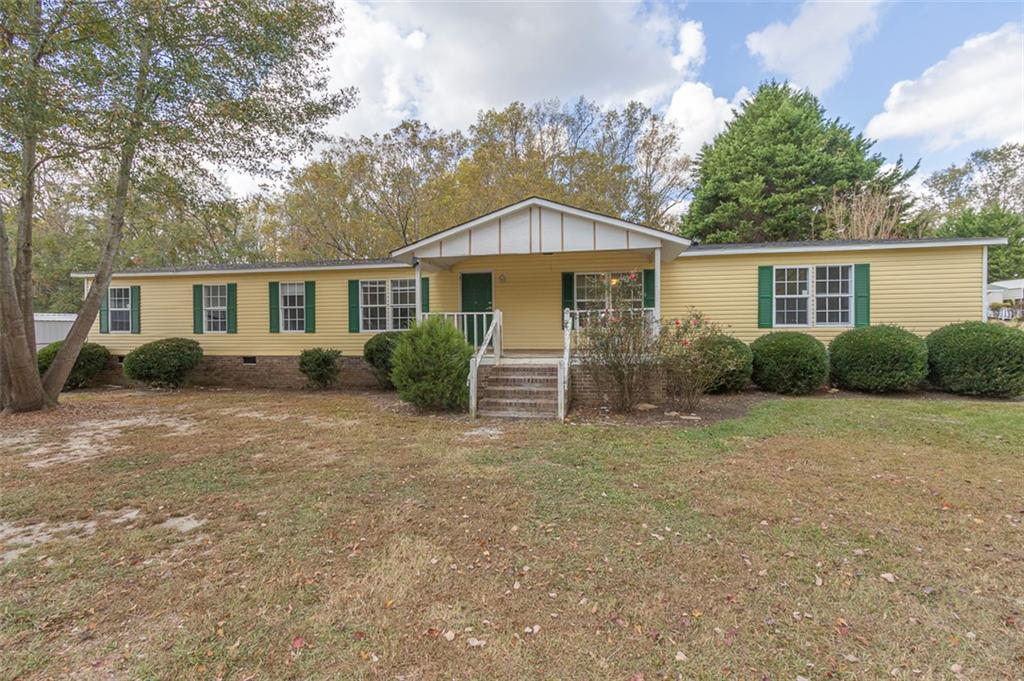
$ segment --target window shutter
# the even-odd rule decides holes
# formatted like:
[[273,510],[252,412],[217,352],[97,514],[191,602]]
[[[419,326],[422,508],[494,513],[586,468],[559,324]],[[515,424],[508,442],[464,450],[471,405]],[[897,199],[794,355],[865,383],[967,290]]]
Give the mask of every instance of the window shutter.
[[229,283],[227,286],[227,333],[232,334],[237,333],[237,283]]
[[203,305],[203,285],[199,284],[193,285],[193,334],[201,334],[204,332]]
[[425,313],[429,312],[429,278],[425,277],[421,277],[421,297],[422,307],[421,311]]
[[643,304],[645,308],[655,308],[656,290],[655,270],[646,268],[643,272]]
[[130,322],[132,335],[141,333],[140,314],[140,286],[130,286]]
[[316,328],[315,307],[315,281],[305,281],[305,293],[304,297],[305,309],[305,316],[304,327],[305,333],[315,333]]
[[269,331],[272,333],[279,333],[280,329],[280,305],[279,282],[273,281],[269,283]]
[[105,334],[109,333],[109,316],[108,312],[109,308],[108,302],[109,294],[109,289],[101,296],[99,317],[100,325],[100,333]]
[[858,327],[870,326],[870,264],[856,264],[854,267],[854,325]]
[[773,308],[773,266],[758,266],[758,328],[773,328],[772,312]]
[[348,285],[348,321],[350,333],[359,333],[360,329],[360,284],[359,280],[349,280]]
[[562,272],[562,311],[567,308],[571,310],[575,310],[574,285],[574,272]]

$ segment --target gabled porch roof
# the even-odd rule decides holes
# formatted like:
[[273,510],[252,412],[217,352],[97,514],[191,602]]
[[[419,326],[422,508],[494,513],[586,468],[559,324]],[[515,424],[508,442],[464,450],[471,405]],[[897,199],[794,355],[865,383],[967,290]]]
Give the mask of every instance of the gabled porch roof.
[[671,233],[538,197],[532,197],[439,232],[391,252],[393,259],[409,263],[419,261],[432,267],[445,268],[462,259],[473,256],[619,250],[643,250],[660,253],[662,262],[671,261],[691,245],[689,240]]

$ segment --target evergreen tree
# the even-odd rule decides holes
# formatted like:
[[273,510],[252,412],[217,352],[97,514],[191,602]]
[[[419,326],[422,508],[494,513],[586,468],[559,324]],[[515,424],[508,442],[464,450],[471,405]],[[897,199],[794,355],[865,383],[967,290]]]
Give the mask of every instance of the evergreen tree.
[[698,159],[697,181],[693,199],[682,226],[683,235],[709,242],[748,242],[810,239],[822,236],[821,210],[836,196],[855,192],[869,186],[893,193],[916,169],[904,170],[900,161],[893,169],[883,172],[884,157],[870,152],[874,143],[835,119],[827,119],[818,99],[807,91],[795,91],[789,84],[772,81],[762,84],[752,98],[746,102],[724,131],[703,148]]

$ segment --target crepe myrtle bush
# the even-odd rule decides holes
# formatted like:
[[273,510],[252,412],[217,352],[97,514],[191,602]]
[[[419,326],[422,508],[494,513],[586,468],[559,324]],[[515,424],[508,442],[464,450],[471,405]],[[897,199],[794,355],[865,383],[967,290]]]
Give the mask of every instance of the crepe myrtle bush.
[[126,356],[123,363],[123,371],[128,378],[142,382],[152,387],[175,388],[183,385],[189,373],[199,365],[203,356],[202,348],[196,340],[183,338],[165,338],[141,345]]
[[897,326],[887,325],[878,325],[848,330],[838,335],[829,345],[832,384],[842,388],[873,393],[904,392],[916,390],[926,378],[928,363],[928,349],[924,339],[911,332]]
[[929,369],[928,380],[939,389],[957,394],[996,397],[1013,397],[1024,394],[1024,331],[993,322],[969,321],[945,326],[931,333],[927,338]]
[[[714,386],[726,381],[738,382],[740,378],[735,374],[742,374],[745,357],[730,344],[721,340],[723,336],[718,327],[699,311],[691,309],[685,318],[672,320],[661,325],[660,362],[663,370],[666,394],[671,399],[680,401],[688,411],[695,411],[704,395]],[[749,379],[749,367],[744,376]]]
[[791,395],[807,394],[822,387],[829,375],[829,360],[826,348],[819,340],[807,334],[797,332],[779,331],[766,334],[755,340],[751,345],[753,356],[753,380],[760,388],[772,392]]

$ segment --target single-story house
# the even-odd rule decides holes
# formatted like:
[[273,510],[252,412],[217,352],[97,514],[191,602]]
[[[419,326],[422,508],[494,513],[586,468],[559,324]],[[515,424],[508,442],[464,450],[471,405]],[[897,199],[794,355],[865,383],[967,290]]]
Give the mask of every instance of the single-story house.
[[293,387],[304,382],[297,370],[297,354],[314,346],[339,348],[347,359],[343,380],[354,384],[373,380],[360,359],[364,342],[380,331],[406,329],[416,318],[440,314],[452,320],[479,350],[471,371],[472,408],[495,414],[563,414],[570,399],[594,389],[567,361],[572,332],[585,317],[607,307],[613,287],[628,305],[658,320],[683,316],[696,307],[731,334],[747,342],[774,329],[800,330],[826,342],[847,328],[872,324],[897,324],[922,335],[951,322],[987,318],[987,248],[1007,241],[995,238],[793,242],[701,245],[675,234],[533,196],[394,250],[389,259],[292,263],[264,263],[130,270],[115,273],[90,338],[120,357],[144,342],[166,337],[192,337],[201,343],[206,357],[197,382]]

